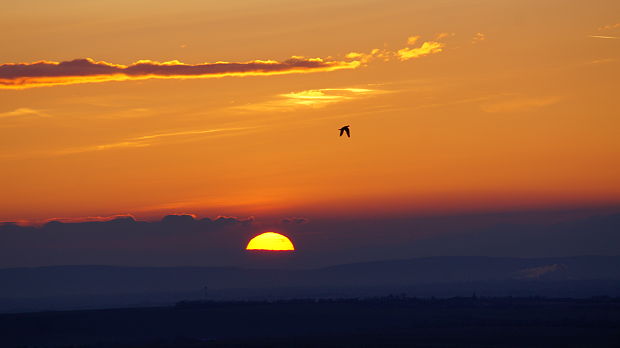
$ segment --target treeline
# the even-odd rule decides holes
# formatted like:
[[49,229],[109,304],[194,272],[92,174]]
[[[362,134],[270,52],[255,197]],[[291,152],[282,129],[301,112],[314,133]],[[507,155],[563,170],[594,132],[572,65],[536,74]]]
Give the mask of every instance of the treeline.
[[474,294],[470,297],[453,297],[447,298],[427,297],[410,297],[405,294],[395,294],[391,295],[376,297],[332,298],[301,298],[285,299],[263,300],[241,300],[229,301],[203,300],[181,301],[175,304],[174,308],[201,308],[277,304],[283,305],[290,304],[379,304],[383,305],[387,304],[410,305],[448,305],[452,306],[467,305],[520,305],[565,304],[569,303],[580,304],[620,304],[620,297],[600,296],[595,296],[587,298],[566,298],[535,296],[527,297],[492,297],[478,296]]

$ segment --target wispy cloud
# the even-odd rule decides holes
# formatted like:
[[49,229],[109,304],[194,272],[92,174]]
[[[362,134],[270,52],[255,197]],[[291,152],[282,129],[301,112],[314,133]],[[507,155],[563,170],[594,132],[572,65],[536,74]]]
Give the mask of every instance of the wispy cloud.
[[49,115],[42,111],[29,108],[19,108],[14,110],[0,113],[0,119],[7,118],[11,118],[27,116],[49,117]]
[[380,92],[377,90],[362,88],[326,88],[324,89],[308,90],[304,91],[287,93],[280,95],[288,102],[292,104],[303,105],[318,105],[349,100]]
[[592,38],[605,39],[620,39],[620,37],[611,36],[595,35],[591,35],[588,37]]
[[446,38],[452,37],[456,35],[455,33],[441,32],[443,33],[437,33],[439,34],[435,35],[435,40],[440,40]]
[[[41,61],[30,63],[10,63],[0,64],[0,89],[22,89],[36,87],[79,84],[86,83],[154,79],[200,79],[233,76],[258,76],[323,72],[358,68],[373,60],[387,60],[398,59],[402,61],[417,58],[442,51],[446,44],[436,41],[425,41],[418,47],[410,47],[419,40],[421,36],[410,36],[407,41],[407,47],[398,50],[374,49],[369,53],[350,52],[344,60],[299,57],[295,56],[285,61],[265,60],[256,60],[245,62],[221,62],[194,64],[187,64],[176,60],[165,62],[141,60],[129,65],[115,64],[103,61],[96,61],[90,58],[77,59],[63,62]],[[447,33],[441,33],[436,36],[436,40],[454,35]]]
[[237,127],[233,128],[223,128],[200,130],[183,131],[177,132],[161,133],[135,137],[116,142],[80,147],[66,149],[55,151],[51,154],[56,155],[65,155],[100,151],[124,148],[128,148],[147,147],[155,144],[162,143],[161,139],[165,138],[201,135],[232,132],[252,129],[258,127]]
[[407,43],[409,45],[413,45],[419,40],[421,36],[417,35],[416,36],[412,36],[408,38]]
[[484,104],[481,107],[483,111],[491,113],[508,112],[519,112],[552,105],[557,103],[563,98],[556,96],[551,96],[547,97],[540,97],[518,98],[490,103]]
[[[47,223],[53,221],[55,222],[70,223],[99,222],[104,222],[121,219],[135,220],[135,216],[131,214],[115,214],[117,215],[103,216],[95,216],[73,217],[57,217],[46,219],[42,223]],[[36,225],[36,221],[32,221],[29,225]]]
[[[443,43],[436,41],[426,41],[417,47],[408,47],[416,44],[421,37],[419,36],[410,36],[407,41],[406,47],[397,50],[383,49],[376,48],[367,53],[355,52],[351,52],[346,55],[347,58],[359,60],[362,63],[367,63],[376,60],[388,61],[396,59],[397,60],[404,61],[418,58],[433,54],[442,52],[446,45]],[[451,35],[447,33],[442,33],[437,35],[437,37],[445,38]]]
[[134,138],[135,140],[140,141],[160,138],[173,137],[193,135],[200,135],[213,133],[217,133],[229,131],[233,131],[246,130],[254,127],[238,127],[236,128],[223,128],[217,129],[197,130],[176,132],[155,134]]
[[475,34],[472,39],[472,43],[475,44],[479,43],[486,40],[486,35],[482,33],[479,32]]
[[442,52],[445,45],[443,43],[432,41],[424,42],[420,47],[414,48],[405,48],[398,50],[397,54],[399,59],[405,61],[403,60],[408,60],[413,59],[432,54]]
[[612,58],[601,58],[603,59],[598,59],[590,61],[589,64],[602,64],[611,63],[617,61],[616,59]]
[[99,61],[88,58],[62,62],[43,61],[32,63],[9,63],[0,65],[0,88],[9,89],[19,89],[35,87],[101,82],[152,79],[182,79],[209,78],[231,76],[250,76],[273,75],[327,71],[358,68],[360,61],[333,61],[316,58],[293,57],[285,61],[259,60],[239,63],[221,62],[198,64],[194,65],[182,63],[178,61],[161,62],[142,60],[130,65],[122,65]]
[[235,107],[235,109],[249,111],[260,111],[285,110],[302,107],[322,107],[336,103],[354,100],[372,95],[381,93],[385,93],[385,91],[375,89],[361,88],[326,88],[322,89],[315,89],[292,92],[277,95],[273,99],[263,102],[251,104]]
[[609,30],[618,29],[620,28],[620,23],[615,23],[613,24],[605,25],[598,28],[599,31],[605,31]]

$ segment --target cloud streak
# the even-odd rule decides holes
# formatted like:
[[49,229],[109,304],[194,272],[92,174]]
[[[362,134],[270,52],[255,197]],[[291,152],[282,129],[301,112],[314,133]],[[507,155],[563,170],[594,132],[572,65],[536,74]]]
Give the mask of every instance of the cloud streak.
[[7,118],[14,118],[26,116],[48,117],[49,116],[45,113],[41,111],[29,108],[19,108],[12,111],[9,111],[0,113],[0,119]]
[[[245,62],[221,62],[194,64],[187,64],[176,60],[165,62],[141,60],[129,65],[115,64],[103,61],[97,61],[90,58],[83,58],[60,62],[48,61],[40,61],[32,63],[10,63],[0,64],[0,89],[23,89],[37,87],[116,81],[155,79],[198,79],[234,76],[261,76],[306,73],[323,72],[359,68],[374,60],[381,60],[385,61],[396,60],[404,61],[442,52],[446,44],[436,41],[425,41],[418,47],[411,47],[419,40],[420,36],[410,36],[407,42],[407,46],[399,50],[374,49],[369,53],[352,52],[346,55],[346,60],[311,58],[295,56],[283,61],[267,60],[256,60]],[[454,34],[443,33],[436,35],[436,40],[448,37]]]
[[[410,47],[418,42],[421,36],[410,36],[407,41],[406,47],[396,50],[383,49],[375,48],[368,53],[352,52],[349,53],[345,56],[350,59],[355,59],[364,64],[375,60],[389,61],[396,60],[404,61],[419,58],[433,54],[442,52],[446,46],[444,43],[436,41],[425,41],[418,47]],[[450,36],[450,34],[442,33],[435,36],[438,38],[445,38]]]
[[620,39],[619,37],[610,36],[596,35],[591,35],[588,37],[592,38],[605,39]]
[[217,133],[225,133],[246,130],[255,128],[257,127],[237,127],[235,128],[224,128],[199,130],[163,133],[149,135],[136,137],[117,142],[67,149],[54,152],[53,155],[66,155],[90,152],[109,150],[121,148],[146,147],[159,143],[158,140],[174,137],[190,136],[203,135]]
[[476,44],[486,40],[486,35],[482,33],[479,32],[475,34],[472,39],[472,44]]
[[432,41],[424,42],[420,47],[414,48],[409,48],[407,47],[399,50],[397,53],[400,60],[408,60],[413,59],[432,54],[442,52],[445,45],[443,43]]
[[281,101],[285,104],[294,105],[321,105],[329,103],[338,102],[355,99],[356,98],[379,92],[380,91],[363,88],[323,88],[325,89],[308,90],[297,92],[292,92],[280,95],[285,99]]
[[620,23],[615,23],[613,24],[605,25],[598,28],[599,31],[604,31],[616,29],[620,28]]
[[22,89],[34,87],[64,85],[101,82],[153,79],[182,79],[211,78],[231,76],[253,76],[276,75],[354,69],[360,66],[360,61],[335,61],[316,58],[293,57],[285,61],[259,60],[238,63],[224,62],[207,63],[192,65],[177,61],[161,62],[142,60],[130,65],[113,64],[88,58],[62,62],[41,61],[33,63],[9,63],[0,65],[0,89]]
[[518,98],[515,99],[507,100],[486,104],[481,106],[483,111],[490,113],[511,112],[520,112],[552,105],[559,102],[563,99],[558,96],[551,96],[547,97]]
[[292,92],[277,95],[273,99],[268,101],[244,105],[235,107],[236,110],[245,111],[288,111],[293,109],[310,107],[315,108],[319,108],[338,103],[355,100],[377,94],[387,92],[379,90],[364,88],[324,88],[322,89],[315,89]]

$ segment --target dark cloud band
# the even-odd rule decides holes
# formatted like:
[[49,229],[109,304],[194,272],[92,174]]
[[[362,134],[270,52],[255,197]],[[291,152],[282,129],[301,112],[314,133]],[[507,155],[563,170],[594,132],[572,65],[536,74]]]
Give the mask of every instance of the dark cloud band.
[[361,63],[357,61],[328,61],[318,58],[294,57],[284,61],[259,60],[238,63],[224,62],[208,63],[192,65],[174,61],[164,63],[152,61],[142,60],[128,66],[95,61],[89,58],[62,62],[52,62],[44,61],[32,63],[16,63],[0,64],[0,88],[20,89],[41,86],[61,85],[98,82],[148,79],[155,78],[183,79],[190,78],[207,78],[229,76],[252,76],[315,72],[357,68]]

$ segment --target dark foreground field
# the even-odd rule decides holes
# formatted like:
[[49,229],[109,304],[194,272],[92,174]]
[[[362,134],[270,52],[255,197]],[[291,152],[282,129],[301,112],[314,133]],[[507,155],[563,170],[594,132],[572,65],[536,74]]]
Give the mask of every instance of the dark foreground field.
[[388,297],[362,300],[296,300],[271,303],[263,302],[216,302],[210,303],[188,302],[171,307],[28,313],[0,315],[0,347],[218,347],[620,347],[620,298],[564,299],[522,298],[481,298],[423,299]]

